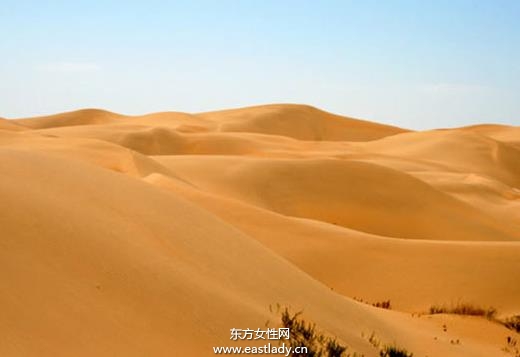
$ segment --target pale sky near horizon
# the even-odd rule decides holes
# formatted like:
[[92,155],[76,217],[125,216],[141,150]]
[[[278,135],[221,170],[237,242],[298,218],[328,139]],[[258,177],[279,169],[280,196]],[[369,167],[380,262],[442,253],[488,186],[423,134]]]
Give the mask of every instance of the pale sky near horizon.
[[266,1],[70,1],[0,0],[0,117],[12,118],[48,114],[89,107],[101,108],[126,114],[137,114],[169,110],[195,112],[269,103],[305,103],[332,112],[415,129],[459,126],[487,122],[520,125],[520,0],[461,1],[308,1],[302,0]]

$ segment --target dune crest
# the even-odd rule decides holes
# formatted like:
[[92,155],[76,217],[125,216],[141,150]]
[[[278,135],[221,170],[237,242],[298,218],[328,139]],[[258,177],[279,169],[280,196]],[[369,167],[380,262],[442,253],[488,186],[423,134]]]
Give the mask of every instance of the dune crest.
[[378,139],[387,136],[405,132],[406,130],[399,128],[351,118],[344,117],[325,112],[311,106],[291,104],[280,104],[278,105],[268,105],[204,113],[198,115],[201,117],[219,122],[219,130],[226,132],[250,132],[286,136],[301,140],[322,141],[365,141]]

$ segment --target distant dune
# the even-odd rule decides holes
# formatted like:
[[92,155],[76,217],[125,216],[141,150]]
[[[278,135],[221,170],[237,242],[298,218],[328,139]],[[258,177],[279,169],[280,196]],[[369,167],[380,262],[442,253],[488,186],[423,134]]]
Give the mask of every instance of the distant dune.
[[2,118],[0,118],[0,130],[13,131],[17,131],[26,130],[26,128],[21,125],[17,125],[19,124],[13,122],[13,121]]
[[[0,356],[214,356],[212,347],[238,345],[229,339],[230,328],[264,328],[267,319],[274,325],[279,318],[269,305],[289,306],[345,345],[366,357],[380,355],[366,337],[373,333],[383,343],[401,346],[418,356],[441,357],[512,356],[506,348],[508,336],[520,342],[520,334],[504,327],[499,321],[520,314],[520,128],[493,124],[419,132],[336,115],[306,105],[278,104],[194,114],[169,112],[130,116],[92,109],[26,119],[0,119]],[[497,309],[496,319],[448,314],[428,315],[430,306],[460,302]],[[392,310],[373,307],[371,303],[391,300]],[[262,345],[263,341],[248,341],[247,345]]]

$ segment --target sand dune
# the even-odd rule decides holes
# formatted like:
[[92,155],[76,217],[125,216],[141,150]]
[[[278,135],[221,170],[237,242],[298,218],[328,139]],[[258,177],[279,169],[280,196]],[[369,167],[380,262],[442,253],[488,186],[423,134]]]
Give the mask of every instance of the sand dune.
[[103,110],[95,109],[84,109],[81,110],[46,116],[31,118],[18,119],[14,122],[23,126],[33,129],[50,128],[54,127],[71,126],[93,124],[101,124],[108,123],[122,116],[120,115]]
[[[290,216],[310,218],[370,233],[399,238],[451,240],[520,240],[519,231],[511,230],[477,210],[407,174],[380,166],[355,160],[265,159],[247,159],[203,157],[194,160],[192,156],[158,158],[157,160],[200,188],[249,203],[263,208]],[[413,220],[414,224],[410,225],[408,220]]]
[[22,126],[17,124],[12,121],[2,118],[0,118],[0,130],[15,131],[19,131],[24,130],[26,129]]
[[519,137],[520,129],[519,127],[508,126],[504,125],[477,125],[464,128],[461,129],[471,131],[493,138],[502,142],[505,142],[514,145],[518,148],[520,147],[520,141]]
[[[520,261],[518,257],[520,246],[515,242],[455,242],[426,240],[394,239],[365,233],[313,220],[289,217],[236,200],[213,193],[203,192],[195,188],[182,185],[161,174],[151,174],[145,181],[173,192],[201,205],[249,235],[257,239],[336,291],[351,297],[358,297],[372,302],[390,299],[396,307],[410,312],[425,311],[432,305],[432,297],[438,302],[478,299],[482,305],[494,306],[507,315],[517,312],[520,289],[516,282]],[[488,280],[483,285],[483,276]],[[475,261],[486,263],[471,264]],[[403,272],[408,272],[403,280]]]
[[287,136],[301,140],[336,141],[364,141],[377,139],[407,131],[400,128],[334,115],[309,106],[297,105],[268,105],[199,114],[200,117],[205,118],[219,122],[219,130],[233,132],[252,132]]
[[520,150],[508,144],[483,135],[469,132],[452,130],[454,131],[437,131],[405,134],[366,144],[367,150],[377,153],[408,158],[419,158],[424,161],[440,164],[455,171],[472,173],[496,179],[513,187],[520,187]]
[[[229,339],[229,328],[263,328],[267,319],[274,325],[279,317],[268,306],[278,304],[304,310],[304,317],[357,352],[371,357],[380,355],[365,337],[374,332],[383,343],[395,343],[420,356],[510,356],[504,349],[507,336],[520,337],[497,322],[480,317],[425,314],[431,305],[461,301],[497,309],[499,318],[520,314],[520,130],[516,127],[489,125],[437,131],[417,132],[330,114],[312,107],[295,105],[272,105],[195,114],[172,112],[127,116],[99,110],[83,110],[43,117],[0,121],[0,280],[0,356],[212,356],[212,347],[238,345]],[[375,308],[354,298],[370,303],[391,299],[392,310]],[[247,345],[261,345],[263,341],[247,341]]]

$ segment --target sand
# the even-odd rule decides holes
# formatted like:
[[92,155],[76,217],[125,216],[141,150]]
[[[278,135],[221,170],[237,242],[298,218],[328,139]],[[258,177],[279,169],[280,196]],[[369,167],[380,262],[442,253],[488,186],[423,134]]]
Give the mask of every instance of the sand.
[[[213,347],[241,345],[229,340],[231,328],[263,328],[267,320],[275,327],[280,316],[269,307],[278,304],[305,311],[302,316],[364,356],[378,356],[378,351],[365,338],[373,332],[384,345],[394,343],[419,356],[512,356],[504,350],[508,335],[520,340],[520,335],[487,318],[446,314],[428,315],[430,305],[462,302],[498,309],[498,319],[520,314],[520,127],[489,125],[418,132],[328,113],[309,106],[278,104],[195,114],[167,112],[132,117],[94,109],[26,119],[0,119],[0,356],[213,356]],[[392,310],[373,307],[370,303],[391,300]],[[242,345],[260,345],[257,340]]]

